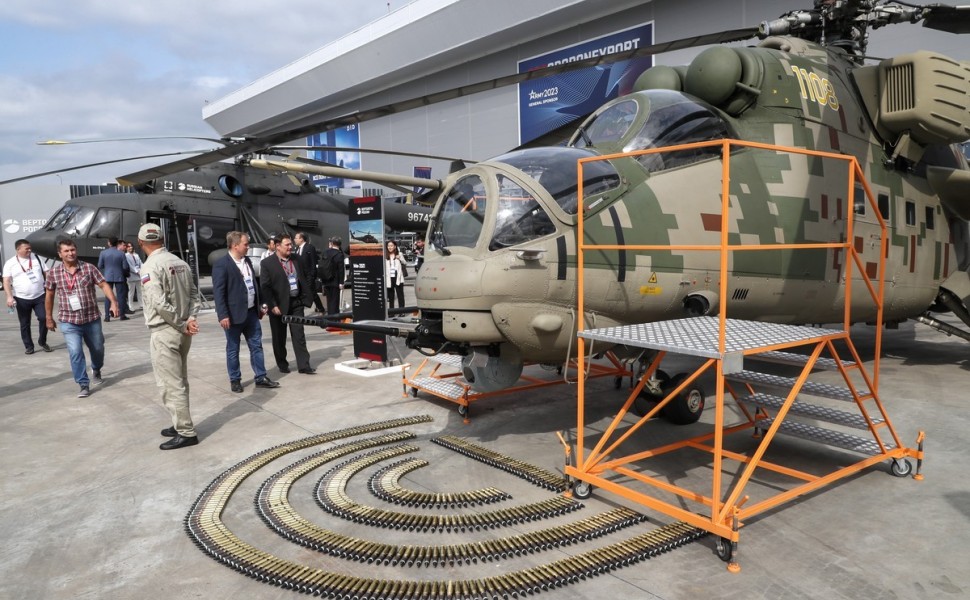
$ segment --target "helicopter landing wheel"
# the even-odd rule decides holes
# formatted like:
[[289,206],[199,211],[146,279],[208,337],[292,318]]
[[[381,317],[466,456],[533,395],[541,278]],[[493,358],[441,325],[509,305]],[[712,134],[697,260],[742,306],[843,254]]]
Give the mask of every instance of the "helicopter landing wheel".
[[589,483],[580,481],[575,483],[572,491],[574,497],[580,500],[588,499],[592,496],[593,488]]
[[[642,417],[652,410],[655,404],[663,398],[664,394],[657,395],[649,391],[646,384],[635,399],[632,408],[635,414]],[[660,383],[662,391],[664,385],[669,381],[670,377],[665,371],[659,369],[655,372],[654,376]]]
[[890,465],[890,469],[892,474],[897,477],[906,477],[912,474],[913,468],[912,464],[909,460],[903,459],[904,460],[893,459]]
[[[694,423],[701,417],[705,404],[705,396],[702,390],[694,384],[683,390],[664,407],[663,412],[664,419],[673,424],[680,425],[686,425]],[[687,373],[680,373],[667,382],[664,386],[666,393],[680,385],[687,377]]]
[[715,542],[715,553],[723,562],[730,562],[733,557],[733,543],[728,539],[720,536]]

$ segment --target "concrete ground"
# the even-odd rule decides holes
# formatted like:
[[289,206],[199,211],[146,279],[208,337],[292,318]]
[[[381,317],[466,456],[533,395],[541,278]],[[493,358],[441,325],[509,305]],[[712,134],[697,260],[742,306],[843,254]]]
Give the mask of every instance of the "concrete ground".
[[[61,333],[50,335],[54,352],[24,356],[15,316],[0,319],[2,382],[0,386],[0,498],[0,598],[297,598],[298,594],[245,577],[203,554],[184,533],[183,520],[197,496],[224,470],[263,449],[319,433],[399,417],[429,414],[434,421],[404,429],[416,433],[417,456],[431,464],[406,475],[401,484],[418,491],[463,491],[490,485],[513,494],[508,506],[551,498],[552,493],[429,442],[434,436],[454,435],[553,471],[563,466],[563,450],[554,432],[576,428],[575,388],[561,386],[473,403],[471,424],[464,424],[452,402],[402,396],[401,380],[394,375],[367,379],[334,371],[335,362],[352,359],[351,338],[309,329],[308,344],[317,375],[279,374],[268,355],[269,374],[283,383],[278,390],[256,389],[243,351],[244,394],[230,393],[224,363],[224,337],[211,311],[201,317],[202,332],[193,341],[190,366],[192,411],[202,442],[198,446],[170,452],[159,451],[159,430],[172,423],[158,399],[149,358],[148,337],[140,312],[131,321],[106,323],[105,382],[87,399],[78,399]],[[741,530],[740,574],[730,574],[714,555],[710,537],[656,558],[541,594],[550,598],[826,598],[970,598],[970,486],[966,432],[970,430],[970,344],[908,323],[886,334],[881,393],[904,442],[911,445],[919,430],[926,431],[925,481],[893,477],[883,464],[753,519]],[[509,560],[462,566],[412,568],[363,565],[298,547],[271,532],[256,515],[252,499],[259,482],[301,457],[290,454],[247,479],[227,504],[223,519],[241,539],[278,556],[312,566],[360,576],[393,579],[463,579],[485,577],[553,561],[641,533],[673,519],[639,506],[652,521],[579,546],[567,546]],[[320,525],[352,536],[391,543],[438,544],[497,538],[589,516],[628,501],[597,490],[582,511],[543,522],[469,533],[408,533],[347,523],[319,509],[311,492],[322,471],[295,484],[289,498],[305,517]],[[778,442],[771,459],[808,468],[845,462],[846,453],[797,442]],[[587,418],[591,431],[601,431],[625,397],[607,378],[590,383]],[[706,480],[711,472],[706,455],[688,454],[684,459],[668,460],[661,475],[680,486]],[[406,511],[430,512],[389,506],[369,493],[364,484],[371,470],[351,480],[350,494],[360,503]],[[643,435],[671,436],[672,426],[651,422]],[[781,479],[770,474],[758,476],[758,486],[773,488]],[[872,329],[859,328],[862,347],[871,345]],[[688,431],[701,431],[712,418],[710,411]],[[501,504],[464,510],[495,510]],[[271,355],[267,326],[265,349]]]

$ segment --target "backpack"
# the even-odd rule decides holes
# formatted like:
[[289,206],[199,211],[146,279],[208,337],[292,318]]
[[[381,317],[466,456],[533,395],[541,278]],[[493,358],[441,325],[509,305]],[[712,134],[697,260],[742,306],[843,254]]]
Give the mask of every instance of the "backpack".
[[339,264],[343,262],[343,252],[333,249],[327,249],[323,254],[318,266],[317,274],[321,281],[325,284],[334,282],[340,274]]

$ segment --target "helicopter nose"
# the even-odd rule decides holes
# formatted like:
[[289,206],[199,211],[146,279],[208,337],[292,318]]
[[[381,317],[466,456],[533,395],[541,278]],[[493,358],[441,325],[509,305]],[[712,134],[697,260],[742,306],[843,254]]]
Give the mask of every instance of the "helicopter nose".
[[24,238],[30,243],[32,252],[42,257],[53,259],[57,258],[56,244],[57,238],[55,232],[40,230],[29,234]]

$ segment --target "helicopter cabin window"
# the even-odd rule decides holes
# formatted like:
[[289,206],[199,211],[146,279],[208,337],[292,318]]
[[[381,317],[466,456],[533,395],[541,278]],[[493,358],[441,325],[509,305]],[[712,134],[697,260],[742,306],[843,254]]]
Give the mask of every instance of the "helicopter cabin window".
[[80,207],[74,214],[69,217],[64,226],[65,233],[69,235],[85,235],[90,225],[95,213],[95,208],[91,207]]
[[597,145],[602,143],[617,142],[628,132],[637,114],[638,106],[635,100],[626,100],[608,107],[583,128],[582,142],[588,145]]
[[98,212],[90,231],[89,235],[92,237],[104,238],[121,237],[121,210],[112,208],[100,208]]
[[915,202],[911,201],[905,201],[905,217],[907,226],[917,226],[916,217],[916,207]]
[[854,213],[858,215],[866,215],[866,208],[867,200],[864,188],[860,185],[856,185],[854,188]]
[[[682,93],[668,90],[652,90],[645,93],[649,106],[648,118],[640,130],[622,149],[626,152],[738,137],[731,126],[716,113],[714,109],[702,101]],[[636,158],[650,173],[684,166],[704,160],[719,157],[723,149],[717,145],[686,150],[640,155]]]
[[555,232],[556,228],[547,214],[533,196],[512,179],[498,175],[499,193],[494,233],[488,249],[493,251],[523,243]]
[[885,194],[878,194],[877,201],[880,214],[884,220],[889,221],[890,219],[889,200],[889,196]]
[[[552,197],[566,214],[576,214],[578,205],[577,176],[579,159],[598,156],[589,150],[567,147],[546,147],[513,151],[492,159],[515,167],[537,181]],[[594,161],[583,164],[583,182],[584,196],[588,198],[615,188],[620,184],[620,176],[609,161]]]
[[482,179],[476,175],[469,175],[459,180],[449,191],[438,213],[431,240],[439,248],[458,246],[472,248],[476,246],[482,231],[486,210],[486,190]]
[[935,209],[931,206],[927,206],[925,209],[925,213],[926,229],[931,230],[935,229]]
[[74,205],[65,205],[48,220],[45,229],[48,230],[54,230],[61,229],[65,224],[81,207]]

